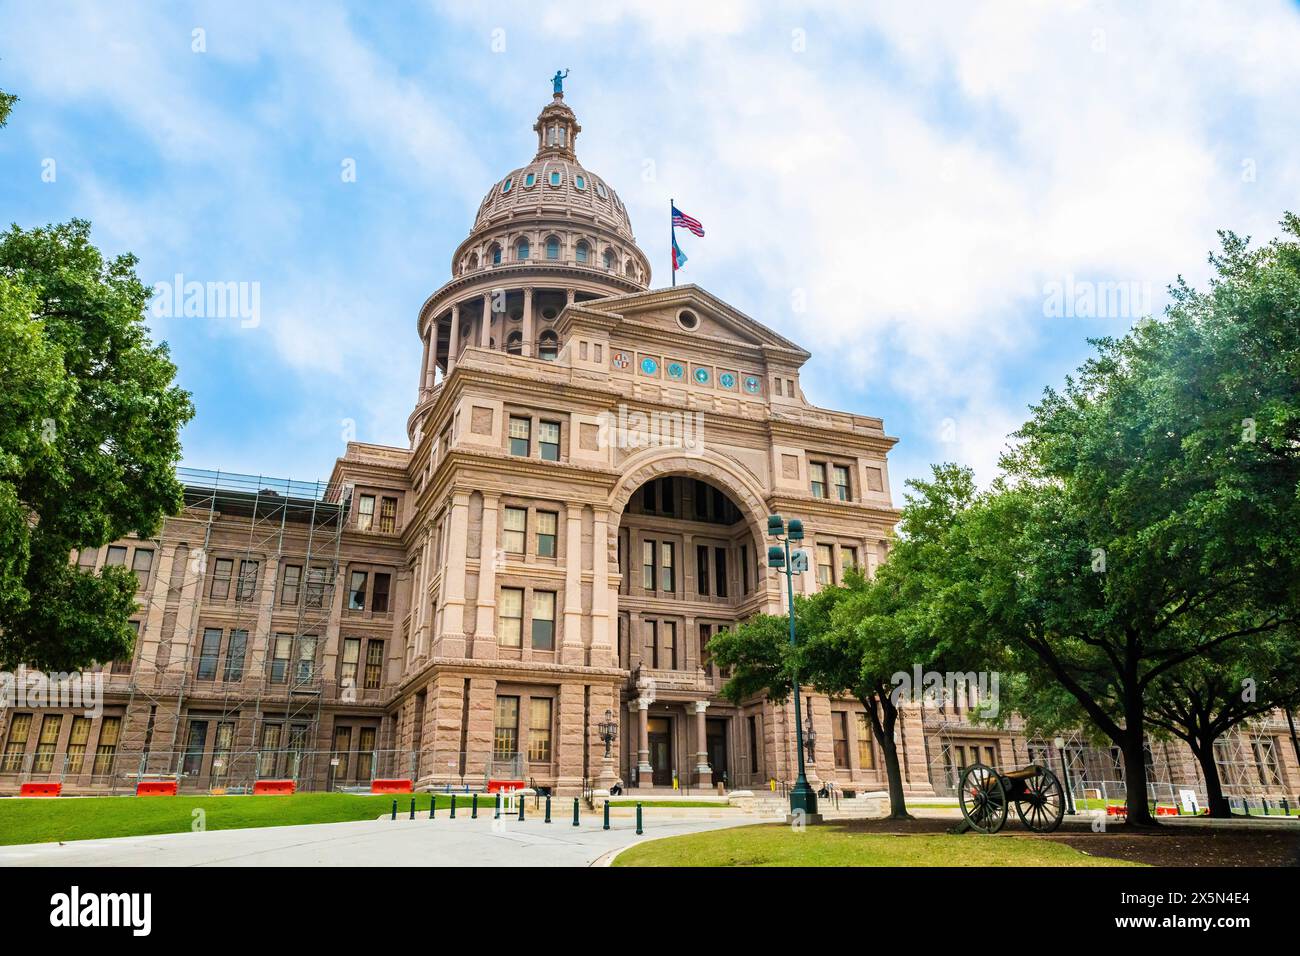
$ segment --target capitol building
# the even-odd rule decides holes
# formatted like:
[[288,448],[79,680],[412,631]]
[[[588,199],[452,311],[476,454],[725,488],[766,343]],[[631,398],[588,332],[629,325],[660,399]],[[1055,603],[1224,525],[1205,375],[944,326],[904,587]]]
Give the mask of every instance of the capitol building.
[[[719,694],[726,679],[706,651],[711,636],[759,612],[785,612],[784,577],[766,566],[768,514],[803,520],[810,568],[794,584],[805,595],[858,567],[870,574],[887,555],[897,515],[888,469],[893,439],[879,418],[813,406],[800,385],[808,351],[695,284],[652,288],[652,270],[614,185],[579,162],[579,119],[558,90],[535,118],[533,157],[489,186],[467,235],[450,256],[450,275],[413,316],[422,359],[408,423],[409,448],[350,442],[326,482],[306,483],[181,469],[187,505],[153,540],[124,540],[74,557],[85,568],[116,562],[134,569],[141,583],[134,658],[105,664],[103,714],[10,708],[0,712],[0,792],[12,792],[19,780],[60,779],[66,792],[130,792],[137,780],[179,774],[182,791],[238,790],[261,778],[292,778],[301,789],[367,788],[373,778],[411,778],[417,787],[480,788],[489,781],[519,781],[563,795],[619,781],[639,789],[765,788],[796,776],[794,706],[756,698],[733,704]],[[1006,767],[1058,756],[1013,730],[980,726],[961,713],[931,714],[908,708],[896,730],[909,794],[951,793],[955,771],[975,758]],[[801,710],[811,733],[809,777],[855,791],[884,790],[884,767],[860,704],[806,691]],[[1197,773],[1189,756],[1156,750],[1171,779]],[[1106,754],[1079,744],[1078,770],[1104,778]]]

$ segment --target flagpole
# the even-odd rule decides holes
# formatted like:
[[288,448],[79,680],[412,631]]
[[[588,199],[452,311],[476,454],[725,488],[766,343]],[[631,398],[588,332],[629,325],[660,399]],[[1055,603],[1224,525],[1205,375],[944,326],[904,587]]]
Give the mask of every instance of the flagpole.
[[672,211],[675,207],[675,201],[670,197],[670,256],[672,287],[675,287],[676,270],[675,251],[675,226]]

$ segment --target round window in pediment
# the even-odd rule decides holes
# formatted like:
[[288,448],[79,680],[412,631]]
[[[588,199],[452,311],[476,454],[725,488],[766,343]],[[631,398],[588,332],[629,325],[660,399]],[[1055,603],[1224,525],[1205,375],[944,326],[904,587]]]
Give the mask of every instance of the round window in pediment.
[[677,323],[684,331],[696,331],[699,327],[700,321],[698,316],[693,312],[689,310],[681,310],[677,316]]

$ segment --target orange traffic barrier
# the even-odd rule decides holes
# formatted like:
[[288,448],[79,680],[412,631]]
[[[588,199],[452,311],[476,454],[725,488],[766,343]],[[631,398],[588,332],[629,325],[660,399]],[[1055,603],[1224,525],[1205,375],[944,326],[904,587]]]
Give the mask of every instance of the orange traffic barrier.
[[253,795],[286,795],[293,794],[297,788],[294,780],[259,780],[254,783]]
[[176,780],[164,780],[162,781],[142,781],[137,783],[136,796],[177,796],[178,786]]
[[1125,806],[1115,805],[1107,805],[1106,811],[1108,816],[1127,816],[1127,809]]
[[527,783],[522,780],[489,780],[487,787],[487,793],[507,792],[524,789]]
[[62,784],[58,782],[46,782],[32,783],[21,783],[19,797],[56,797],[61,796]]
[[409,779],[372,779],[371,792],[375,794],[386,794],[409,793],[413,792],[413,781]]
[[1157,805],[1155,809],[1155,816],[1174,816],[1179,815],[1177,807],[1169,806]]

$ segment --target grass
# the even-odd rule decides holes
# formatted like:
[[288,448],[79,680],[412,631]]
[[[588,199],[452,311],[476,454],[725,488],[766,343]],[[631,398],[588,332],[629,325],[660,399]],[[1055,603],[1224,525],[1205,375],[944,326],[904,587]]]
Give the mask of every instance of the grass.
[[1036,866],[1065,867],[1131,866],[1138,864],[1086,855],[1062,843],[1010,835],[991,838],[950,835],[898,835],[855,832],[834,825],[812,826],[799,833],[784,825],[758,825],[648,841],[626,850],[615,859],[613,866],[782,867],[895,866],[902,867],[948,866]]
[[[235,796],[111,797],[32,799],[0,799],[0,845],[66,841],[191,831],[196,808],[203,810],[206,830],[218,830],[368,820],[391,811],[393,799],[397,799],[399,816],[409,814],[411,795],[359,795],[332,793],[304,793],[285,796]],[[471,797],[457,794],[457,815],[470,814]],[[428,813],[430,797],[427,793],[415,794],[417,812]],[[492,813],[495,797],[479,797],[479,814]],[[448,813],[450,795],[437,794],[438,816]],[[525,811],[531,816],[534,811],[530,804]]]

